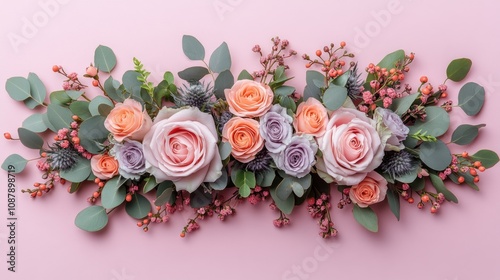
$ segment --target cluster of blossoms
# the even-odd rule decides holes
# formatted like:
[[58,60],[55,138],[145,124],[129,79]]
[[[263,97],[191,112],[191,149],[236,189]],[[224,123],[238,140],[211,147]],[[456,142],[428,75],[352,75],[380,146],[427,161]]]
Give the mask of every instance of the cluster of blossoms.
[[[417,208],[421,209],[430,204],[430,213],[437,213],[444,201],[458,201],[444,183],[448,179],[457,184],[466,184],[478,190],[479,174],[499,162],[497,153],[484,149],[475,154],[453,154],[440,138],[448,129],[452,101],[440,102],[448,96],[448,88],[444,83],[434,88],[423,75],[416,91],[405,81],[415,54],[399,50],[387,56],[377,65],[371,63],[365,69],[367,77],[363,79],[344,42],[328,45],[315,52],[315,58],[305,54],[306,68],[318,67],[321,71],[307,70],[307,84],[302,92],[287,84],[287,61],[298,53],[289,49],[289,41],[274,37],[269,55],[264,54],[260,46],[255,44],[252,51],[260,55],[261,70],[250,73],[242,71],[235,82],[230,70],[231,59],[225,43],[219,47],[208,63],[204,60],[205,48],[193,36],[184,36],[183,49],[188,59],[203,61],[205,66],[192,67],[178,73],[186,83],[178,88],[174,83],[174,75],[168,71],[157,87],[147,80],[149,74],[134,57],[135,70],[123,74],[123,84],[109,76],[101,85],[101,76],[113,70],[114,52],[103,45],[99,53],[110,56],[105,63],[97,57],[95,63],[86,68],[84,76],[104,94],[94,99],[88,98],[76,73],[67,74],[61,66],[54,66],[52,70],[64,76],[63,91],[53,92],[51,98],[56,104],[38,103],[48,108],[39,131],[50,129],[55,132],[54,142],[45,148],[41,139],[35,132],[20,129],[20,141],[28,147],[40,149],[40,159],[37,164],[46,181],[34,183],[35,188],[26,190],[33,198],[51,190],[56,182],[72,181],[69,192],[76,192],[85,181],[96,183],[97,188],[87,200],[92,204],[102,201],[102,205],[93,205],[78,213],[75,224],[84,230],[98,231],[106,225],[108,214],[122,204],[129,215],[137,220],[137,226],[148,232],[153,224],[166,223],[175,212],[189,206],[195,212],[181,232],[181,237],[200,228],[199,221],[209,217],[217,217],[221,222],[236,213],[236,205],[245,200],[254,205],[270,199],[270,209],[279,211],[279,217],[272,222],[277,228],[290,224],[289,216],[296,205],[305,203],[310,216],[318,220],[321,237],[326,238],[338,235],[332,219],[330,198],[335,187],[340,191],[339,209],[352,208],[355,219],[370,231],[378,231],[377,217],[372,205],[387,201],[394,215],[399,219],[399,199],[413,203],[418,196]],[[468,83],[459,91],[460,107],[469,115],[477,115],[484,102],[484,89],[475,83]],[[461,125],[454,132],[450,143],[466,145],[476,138],[482,125]],[[447,80],[461,81],[471,66],[469,59],[459,59],[450,63]],[[17,89],[30,84],[21,77],[14,77],[7,88],[16,100],[25,98],[26,92],[18,93]],[[24,169],[22,156],[14,155],[1,167],[15,165]],[[206,76],[213,78],[213,86],[202,79]],[[13,139],[7,132],[5,138]]]

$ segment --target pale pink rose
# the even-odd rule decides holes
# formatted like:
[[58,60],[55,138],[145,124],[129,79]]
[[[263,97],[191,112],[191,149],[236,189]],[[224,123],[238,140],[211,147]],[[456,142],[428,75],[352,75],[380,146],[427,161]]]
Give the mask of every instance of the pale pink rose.
[[240,80],[235,83],[231,89],[225,89],[224,92],[229,108],[230,112],[239,117],[247,117],[251,118],[255,117],[259,117],[263,115],[271,108],[274,96],[274,95],[271,89],[268,85],[263,84],[250,80]]
[[104,125],[108,131],[110,131],[113,136],[117,141],[121,142],[126,139],[141,141],[152,126],[152,120],[146,111],[142,107],[141,103],[132,99],[127,99],[122,103],[116,104],[104,121]]
[[90,162],[92,171],[95,176],[103,180],[108,180],[112,178],[118,174],[119,164],[117,160],[113,157],[107,154],[97,154],[92,157]]
[[256,155],[264,146],[264,139],[261,137],[259,129],[259,124],[256,120],[247,118],[233,117],[224,125],[222,136],[222,140],[231,144],[232,149],[231,154],[237,160],[243,163],[247,163],[254,159]]
[[325,131],[326,125],[328,121],[328,115],[327,111],[321,102],[314,98],[308,98],[306,102],[301,103],[297,108],[296,114],[293,125],[297,133],[302,133],[309,134],[316,137],[319,137],[323,135]]
[[365,114],[354,109],[342,108],[333,112],[326,128],[325,134],[321,137],[317,138],[319,146],[323,156],[317,160],[317,168],[321,175],[325,180],[330,182],[334,181],[342,185],[355,185],[365,178],[366,174],[372,171],[381,164],[384,153],[384,147],[381,143],[381,140],[374,126],[374,121],[365,116]]
[[168,180],[173,181],[177,190],[195,191],[203,182],[215,182],[222,174],[222,164],[217,145],[218,137],[214,121],[211,115],[202,112],[197,108],[192,107],[185,109],[177,109],[163,108],[158,114],[151,129],[145,136],[143,141],[144,155],[146,160],[151,166],[148,171],[160,182]]
[[364,179],[356,185],[352,186],[350,189],[349,195],[350,199],[360,207],[364,208],[376,203],[383,201],[386,195],[387,189],[387,183],[386,179],[376,172],[372,171],[373,172],[368,173]]

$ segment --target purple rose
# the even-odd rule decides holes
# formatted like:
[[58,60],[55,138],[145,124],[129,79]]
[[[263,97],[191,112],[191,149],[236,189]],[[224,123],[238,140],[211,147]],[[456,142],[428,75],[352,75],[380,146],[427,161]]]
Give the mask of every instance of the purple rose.
[[382,140],[382,142],[386,144],[386,150],[399,150],[405,147],[400,143],[407,138],[409,132],[409,128],[404,124],[399,116],[389,109],[377,108],[375,111],[373,118],[376,122],[376,127],[379,134]]
[[117,160],[119,164],[119,174],[125,178],[130,179],[139,179],[140,176],[145,173],[147,167],[146,162],[143,151],[143,147],[141,143],[136,141],[130,140],[126,140],[121,144],[117,144],[113,147],[113,151]]
[[265,145],[268,151],[272,153],[278,153],[284,150],[286,146],[290,141],[292,137],[292,128],[291,124],[293,120],[291,116],[286,113],[286,109],[277,104],[276,103],[260,120],[260,133],[262,137],[265,141]]
[[284,150],[277,154],[271,154],[277,167],[282,170],[287,174],[299,178],[301,178],[309,174],[311,168],[315,162],[315,157],[318,147],[316,143],[310,135],[304,135],[300,136],[296,135],[291,138],[290,143],[286,146]]

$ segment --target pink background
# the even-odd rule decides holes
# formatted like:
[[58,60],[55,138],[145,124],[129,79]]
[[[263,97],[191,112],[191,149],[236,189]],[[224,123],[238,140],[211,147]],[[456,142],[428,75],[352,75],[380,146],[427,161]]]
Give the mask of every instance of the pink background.
[[[90,187],[75,195],[70,195],[61,187],[43,199],[33,200],[19,192],[41,176],[32,163],[24,174],[17,176],[17,273],[7,272],[6,172],[0,172],[0,279],[96,279],[100,280],[179,279],[433,279],[441,280],[500,279],[500,219],[499,188],[495,176],[500,170],[498,166],[481,176],[481,193],[466,187],[451,186],[461,204],[446,203],[437,215],[418,210],[415,205],[402,204],[402,220],[397,222],[386,205],[376,208],[380,218],[380,231],[377,235],[365,231],[354,221],[349,208],[341,211],[333,208],[333,216],[340,233],[337,239],[324,241],[319,238],[316,222],[308,217],[305,208],[299,207],[293,212],[291,226],[280,230],[271,225],[276,216],[264,203],[256,207],[245,204],[237,208],[238,214],[223,223],[215,219],[201,222],[202,229],[184,239],[178,237],[186,221],[192,214],[188,211],[175,215],[169,224],[156,226],[145,235],[123,209],[113,212],[108,229],[95,235],[84,232],[74,226],[74,216],[87,205],[86,199],[94,190]],[[50,71],[53,64],[63,65],[67,70],[82,73],[93,59],[93,51],[98,44],[110,46],[118,56],[118,66],[114,72],[118,79],[124,71],[132,68],[132,56],[141,59],[156,83],[165,71],[177,72],[196,63],[188,61],[182,53],[181,40],[183,34],[195,35],[211,53],[223,40],[229,44],[233,60],[233,74],[243,69],[257,70],[258,59],[251,49],[257,42],[267,49],[270,37],[278,35],[289,40],[299,55],[292,63],[293,85],[303,89],[305,72],[300,54],[312,53],[323,45],[344,40],[356,54],[362,68],[370,62],[378,62],[385,54],[400,48],[417,53],[408,80],[415,86],[420,76],[426,74],[435,86],[445,79],[445,68],[452,59],[469,56],[474,62],[468,81],[475,81],[485,86],[487,101],[481,114],[468,119],[459,108],[453,112],[453,127],[460,123],[486,123],[478,141],[466,149],[472,152],[484,148],[500,151],[500,132],[496,105],[500,102],[500,77],[498,73],[499,7],[491,1],[420,1],[402,0],[362,1],[287,1],[212,0],[162,1],[112,1],[30,0],[5,2],[0,12],[0,38],[1,130],[16,134],[16,130],[31,111],[9,98],[3,87],[7,78],[14,76],[27,76],[30,71],[38,74],[50,91],[58,90],[63,79]],[[17,152],[26,157],[35,157],[35,152],[2,138],[0,156],[1,161],[10,153]],[[449,83],[451,99],[455,101],[461,84]],[[453,152],[462,152],[464,148],[452,145]],[[293,267],[299,268],[303,274],[292,274]],[[335,205],[339,198],[337,193],[332,201]],[[36,29],[26,27],[30,21]],[[53,3],[48,9],[42,3]],[[11,42],[14,37],[22,41]]]

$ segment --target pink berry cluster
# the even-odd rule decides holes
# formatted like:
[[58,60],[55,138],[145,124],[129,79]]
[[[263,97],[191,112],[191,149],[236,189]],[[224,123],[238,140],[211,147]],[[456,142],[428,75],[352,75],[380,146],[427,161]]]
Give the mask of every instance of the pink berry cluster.
[[156,206],[155,208],[156,212],[149,212],[146,218],[145,218],[141,221],[137,222],[137,226],[142,228],[144,232],[148,232],[149,231],[149,227],[153,224],[164,223],[168,222],[169,218],[167,214],[168,210],[167,207]]
[[255,205],[259,202],[261,201],[265,201],[268,197],[269,199],[270,194],[268,190],[266,190],[259,186],[256,186],[255,188],[251,190],[251,194],[248,196],[247,200],[250,204]]
[[326,82],[331,79],[334,79],[342,75],[350,69],[350,67],[354,67],[354,62],[349,63],[349,69],[343,69],[346,64],[345,57],[351,58],[355,56],[353,55],[355,54],[349,53],[345,50],[346,43],[342,41],[337,49],[333,43],[328,46],[324,46],[322,51],[319,49],[315,51],[316,58],[312,59],[309,55],[305,54],[301,57],[307,61],[306,68],[310,68],[312,66],[318,64],[321,68],[321,70],[324,74],[325,72]]
[[260,77],[262,82],[264,82],[268,75],[273,75],[277,67],[282,66],[286,69],[289,69],[289,66],[285,63],[286,59],[296,55],[298,53],[293,50],[286,51],[289,45],[289,40],[282,40],[278,37],[271,38],[272,44],[272,49],[270,53],[266,55],[262,52],[260,45],[255,45],[252,49],[252,51],[260,54],[260,64],[262,65],[263,69],[253,72],[254,79]]
[[307,203],[307,209],[312,218],[317,218],[320,230],[319,235],[324,238],[334,237],[337,235],[338,231],[334,228],[334,224],[331,218],[330,212],[329,211],[331,207],[329,195],[322,193],[317,198],[313,197],[308,198]]

